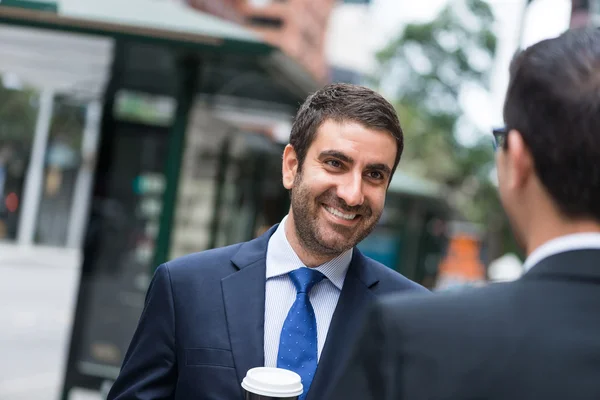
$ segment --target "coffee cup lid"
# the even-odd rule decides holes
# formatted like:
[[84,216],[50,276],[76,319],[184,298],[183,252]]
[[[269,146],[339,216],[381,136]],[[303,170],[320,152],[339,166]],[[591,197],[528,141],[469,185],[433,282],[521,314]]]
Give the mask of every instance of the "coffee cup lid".
[[274,397],[292,397],[301,395],[303,392],[303,386],[301,382],[301,377],[295,372],[279,368],[261,367],[249,369],[241,385],[246,391],[263,396]]

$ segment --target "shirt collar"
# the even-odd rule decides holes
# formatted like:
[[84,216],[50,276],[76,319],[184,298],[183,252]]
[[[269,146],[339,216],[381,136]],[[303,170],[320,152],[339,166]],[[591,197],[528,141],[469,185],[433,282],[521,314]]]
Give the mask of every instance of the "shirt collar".
[[[287,214],[281,222],[269,240],[267,251],[266,270],[266,278],[268,279],[286,274],[299,268],[306,267],[299,258],[288,241],[285,232],[285,225],[287,218]],[[342,289],[344,280],[353,254],[353,249],[349,249],[333,259],[315,268],[317,270],[322,273],[340,290]]]
[[565,235],[551,240],[543,244],[534,250],[526,259],[524,265],[524,270],[527,271],[544,259],[557,254],[573,250],[592,249],[600,249],[600,233],[595,233],[589,232],[587,233],[581,233]]

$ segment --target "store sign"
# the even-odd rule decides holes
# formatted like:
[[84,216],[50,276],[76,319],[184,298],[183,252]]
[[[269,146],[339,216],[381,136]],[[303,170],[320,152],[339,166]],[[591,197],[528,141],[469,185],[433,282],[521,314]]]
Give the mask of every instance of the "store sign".
[[114,107],[114,114],[116,118],[122,121],[127,121],[159,126],[170,126],[174,119],[177,104],[174,98],[167,96],[152,95],[145,93],[136,92],[125,90],[120,90],[116,95]]

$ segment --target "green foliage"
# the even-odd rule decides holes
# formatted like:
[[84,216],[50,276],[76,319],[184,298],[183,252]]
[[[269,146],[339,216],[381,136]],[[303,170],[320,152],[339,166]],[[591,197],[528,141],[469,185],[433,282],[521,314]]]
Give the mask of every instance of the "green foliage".
[[487,223],[492,216],[503,215],[495,187],[489,180],[494,158],[491,135],[473,146],[465,147],[458,142],[455,134],[464,121],[464,111],[461,107],[459,97],[465,83],[480,85],[483,89],[489,89],[490,72],[497,45],[496,37],[491,28],[494,22],[493,12],[488,4],[481,0],[451,1],[434,20],[425,23],[408,24],[399,36],[378,53],[379,69],[375,83],[381,91],[392,95],[396,100],[396,105],[405,134],[405,151],[401,164],[403,169],[446,184],[452,191],[451,201],[461,216],[473,222]]
[[37,113],[37,94],[30,90],[20,91],[5,88],[0,78],[0,141],[18,140],[31,141],[34,133]]
[[[37,118],[39,97],[38,93],[31,89],[15,90],[5,88],[0,78],[0,142],[19,142],[28,148],[33,140]],[[66,97],[56,97],[54,101],[52,123],[50,127],[50,138],[59,138],[69,143],[73,147],[78,149],[81,145],[81,133],[83,129],[85,118],[85,109],[82,105],[72,102]]]

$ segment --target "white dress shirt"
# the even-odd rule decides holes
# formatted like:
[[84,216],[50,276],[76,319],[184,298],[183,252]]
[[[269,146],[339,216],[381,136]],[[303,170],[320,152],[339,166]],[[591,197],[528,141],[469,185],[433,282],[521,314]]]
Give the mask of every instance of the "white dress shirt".
[[527,271],[544,259],[557,254],[573,250],[596,249],[600,249],[600,233],[593,233],[580,233],[567,235],[556,238],[545,243],[534,250],[526,259],[524,265],[524,270]]
[[[281,330],[288,313],[296,298],[297,291],[288,274],[290,272],[297,269],[306,267],[300,260],[287,239],[285,232],[286,215],[269,240],[266,257],[266,282],[264,344],[265,367],[276,367]],[[318,357],[320,357],[334,312],[338,302],[345,278],[353,253],[352,248],[332,260],[315,268],[325,275],[325,279],[315,285],[309,293],[309,298],[315,312],[317,328]]]

